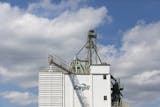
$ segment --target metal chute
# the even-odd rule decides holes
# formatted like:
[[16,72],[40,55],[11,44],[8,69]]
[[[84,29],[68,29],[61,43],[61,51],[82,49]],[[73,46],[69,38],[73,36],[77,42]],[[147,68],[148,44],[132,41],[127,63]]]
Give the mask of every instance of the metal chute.
[[[78,79],[76,75],[73,73],[78,71],[72,71],[76,69],[73,69],[73,67],[71,67],[64,63],[66,61],[63,61],[59,58],[55,56],[50,55],[48,58],[49,65],[51,66],[55,65],[56,66],[64,71],[69,73],[69,76],[73,86],[73,89],[76,85],[77,86],[80,84]],[[75,90],[79,100],[82,106],[83,107],[89,107],[89,105],[87,99],[84,94],[83,91],[84,90]]]

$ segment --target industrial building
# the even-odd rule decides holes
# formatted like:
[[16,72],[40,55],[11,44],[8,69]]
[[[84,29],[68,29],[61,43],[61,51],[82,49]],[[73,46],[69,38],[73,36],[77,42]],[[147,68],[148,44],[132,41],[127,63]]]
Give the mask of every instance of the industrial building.
[[[111,84],[111,79],[117,80],[111,75],[110,70],[110,65],[102,62],[98,54],[96,43],[96,40],[95,42],[97,36],[93,30],[90,30],[87,36],[88,36],[87,42],[85,44],[76,55],[76,58],[72,61],[70,65],[65,63],[61,60],[53,55],[49,56],[49,67],[46,69],[41,69],[39,73],[39,107],[122,107],[122,103],[119,102],[122,102],[117,100],[119,100],[116,94],[113,93],[114,88],[113,85],[117,86],[116,85],[116,81],[115,84]],[[78,56],[84,48],[85,49],[87,50],[86,57],[80,59]],[[120,88],[119,92],[124,89]]]

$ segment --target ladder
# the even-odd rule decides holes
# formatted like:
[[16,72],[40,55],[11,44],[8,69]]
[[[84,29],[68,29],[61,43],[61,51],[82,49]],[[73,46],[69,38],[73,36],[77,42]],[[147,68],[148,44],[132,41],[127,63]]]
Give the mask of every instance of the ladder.
[[79,81],[76,75],[72,73],[72,69],[70,69],[70,67],[65,63],[63,62],[66,62],[56,56],[52,57],[54,56],[49,56],[50,59],[49,59],[51,62],[51,66],[53,64],[59,68],[60,68],[65,71],[69,73],[69,77],[72,83],[72,85],[75,90],[79,100],[82,106],[83,107],[89,107],[89,105],[87,99],[84,94],[83,91],[84,90],[79,89],[75,89],[75,87],[80,85]]

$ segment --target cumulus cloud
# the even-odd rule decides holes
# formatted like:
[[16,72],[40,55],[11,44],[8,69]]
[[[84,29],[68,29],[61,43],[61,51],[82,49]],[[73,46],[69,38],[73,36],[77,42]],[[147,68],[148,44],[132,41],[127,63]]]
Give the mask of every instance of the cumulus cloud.
[[[71,11],[76,12],[81,8],[86,8],[90,6],[86,5],[90,2],[86,0],[62,0],[56,3],[55,1],[49,0],[39,0],[41,1],[31,3],[28,5],[27,12],[34,14],[37,14],[35,15],[48,18],[52,19],[50,18],[54,18],[60,15],[67,10],[67,11]],[[111,23],[112,21],[112,17],[108,15],[107,14],[105,18],[107,21],[107,23]]]
[[4,60],[0,64],[0,76],[4,82],[12,82],[22,87],[27,88],[33,87],[37,86],[38,74],[39,67],[47,66],[47,59],[48,54],[54,53],[59,56],[62,56],[68,60],[72,59],[75,53],[80,47],[84,43],[86,34],[89,29],[98,27],[104,20],[108,16],[108,12],[105,7],[95,8],[90,7],[80,8],[75,11],[67,10],[63,11],[59,16],[49,19],[50,18],[41,17],[23,10],[17,7],[12,7],[7,3],[0,3],[0,24],[1,22],[0,31],[0,37],[1,35],[0,43],[1,43],[0,47],[1,53],[0,60]]
[[27,11],[32,13],[37,14],[41,16],[47,17],[50,16],[55,16],[60,14],[67,9],[67,10],[71,10],[74,11],[78,9],[79,9],[80,5],[81,4],[86,2],[86,0],[64,0],[60,1],[57,3],[55,3],[50,0],[40,0],[40,1],[32,3],[29,4]]
[[152,70],[154,71],[148,71],[137,74],[132,77],[131,82],[135,83],[133,84],[142,85],[151,85],[149,84],[155,85],[153,84],[157,85],[159,83],[160,79],[159,76],[160,78],[160,71],[156,70]]
[[[36,87],[37,85],[37,80],[38,68],[42,66],[46,66],[47,60],[47,55],[52,52],[68,60],[72,59],[74,55],[84,42],[86,38],[85,36],[88,30],[94,28],[98,27],[105,20],[110,21],[110,16],[108,15],[108,11],[106,7],[96,8],[88,7],[78,8],[72,11],[74,9],[67,9],[70,5],[68,3],[68,7],[62,8],[65,5],[61,2],[59,5],[52,4],[50,0],[42,1],[37,4],[30,4],[30,5],[27,11],[23,11],[17,7],[12,7],[6,3],[0,3],[0,24],[1,22],[0,31],[0,37],[1,35],[0,44],[1,55],[0,58],[0,75],[2,82],[13,82],[18,85],[25,88]],[[142,101],[138,104],[143,104],[147,102],[159,99],[159,93],[160,87],[159,87],[160,68],[159,64],[160,64],[160,22],[156,22],[148,24],[142,23],[137,23],[137,25],[124,33],[122,42],[122,46],[118,49],[113,46],[115,45],[105,46],[100,43],[100,54],[104,54],[106,56],[106,60],[111,63],[112,67],[112,72],[116,77],[120,77],[125,88],[124,95],[134,106],[141,106],[136,104],[137,101]],[[42,15],[37,16],[36,12],[39,8],[43,8],[46,10],[55,10],[61,8],[61,12],[53,18],[38,17]],[[6,92],[9,96],[4,98],[10,99],[14,99],[13,98],[10,92]],[[29,95],[22,93],[17,95],[31,96]],[[16,103],[17,100],[10,100]],[[29,97],[25,97],[26,99]]]
[[159,80],[160,82],[160,65],[159,67],[160,61],[160,35],[159,37],[160,31],[160,22],[157,22],[148,24],[141,23],[136,25],[136,26],[129,30],[124,33],[122,41],[122,47],[119,48],[121,49],[117,49],[113,46],[104,46],[102,49],[102,53],[106,55],[108,59],[107,60],[114,66],[111,66],[112,70],[111,72],[117,77],[121,78],[122,82],[122,85],[123,83],[125,88],[124,92],[124,96],[128,99],[126,100],[130,101],[133,106],[137,106],[139,107],[145,104],[147,104],[156,100],[159,99],[159,95],[160,85]]
[[[158,70],[160,69],[159,65],[160,51],[160,35],[159,37],[160,29],[159,31],[160,26],[160,22],[156,22],[158,23],[153,23],[146,25],[137,25],[133,28],[124,34],[123,43],[123,45],[121,49],[121,53],[123,53],[119,59],[117,64],[118,64],[116,71],[118,68],[121,75],[121,76],[128,77],[128,76],[136,74],[138,71],[138,73],[146,71]],[[124,72],[121,72],[122,71]]]
[[18,85],[21,87],[26,88],[37,87],[37,83],[38,81],[36,80],[39,78],[34,76],[38,74],[39,73],[37,73],[32,69],[34,68],[30,68],[26,67],[25,69],[25,66],[12,68],[7,68],[0,66],[0,83],[4,84],[8,82]]
[[37,102],[37,96],[36,96],[33,94],[26,92],[11,91],[6,91],[4,92],[0,92],[0,96],[4,98],[4,99],[8,99],[11,103],[14,103],[20,105],[27,105],[32,104]]

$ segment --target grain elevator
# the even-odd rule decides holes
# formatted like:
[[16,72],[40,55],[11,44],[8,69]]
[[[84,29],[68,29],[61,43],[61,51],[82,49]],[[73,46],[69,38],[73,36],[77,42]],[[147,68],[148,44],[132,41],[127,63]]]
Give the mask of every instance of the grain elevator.
[[[102,62],[98,54],[96,43],[96,40],[97,36],[94,31],[95,30],[90,30],[88,33],[87,37],[87,41],[85,44],[76,55],[75,59],[69,64],[69,65],[65,63],[59,58],[53,55],[50,55],[48,59],[49,65],[50,66],[46,69],[41,69],[39,73],[39,107],[111,107],[112,105],[111,90],[112,86],[111,82],[110,65]],[[84,58],[79,58],[80,53],[85,49],[87,54],[83,54]]]

